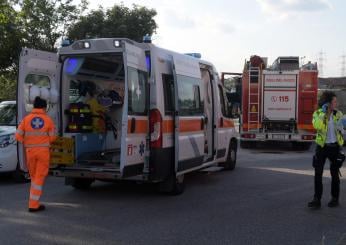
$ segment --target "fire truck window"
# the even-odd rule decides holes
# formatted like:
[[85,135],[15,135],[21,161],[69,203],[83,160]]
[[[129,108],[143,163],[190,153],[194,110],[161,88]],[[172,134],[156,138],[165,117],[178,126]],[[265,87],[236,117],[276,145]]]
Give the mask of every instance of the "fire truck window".
[[[25,108],[26,112],[30,112],[33,108],[33,104],[29,102],[29,91],[30,87],[35,85],[35,86],[48,88],[49,90],[50,86],[50,79],[48,76],[35,74],[28,74],[25,79],[25,91],[26,91],[24,96],[25,98]],[[48,103],[47,110],[49,110],[49,105]]]
[[201,90],[200,86],[201,84],[201,80],[194,78],[178,75],[177,74],[178,86],[178,100],[179,112],[181,116],[185,116],[202,115],[204,110],[204,105],[200,95],[201,93],[200,89]]
[[172,115],[174,112],[174,104],[175,106],[174,99],[174,80],[173,75],[163,74],[162,76],[164,95],[165,113],[167,115]]
[[147,79],[147,75],[146,73],[130,67],[128,69],[128,110],[130,115],[145,115],[147,112],[147,100],[146,95],[147,91],[146,89]]

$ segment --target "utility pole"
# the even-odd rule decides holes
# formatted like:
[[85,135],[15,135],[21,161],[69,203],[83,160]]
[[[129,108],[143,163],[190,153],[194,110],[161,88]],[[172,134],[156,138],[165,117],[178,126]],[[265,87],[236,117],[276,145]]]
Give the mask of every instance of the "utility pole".
[[325,54],[322,50],[319,52],[318,63],[318,67],[320,76],[323,76],[324,62],[326,60],[324,56]]
[[344,77],[346,76],[346,56],[344,53],[341,57],[341,76]]

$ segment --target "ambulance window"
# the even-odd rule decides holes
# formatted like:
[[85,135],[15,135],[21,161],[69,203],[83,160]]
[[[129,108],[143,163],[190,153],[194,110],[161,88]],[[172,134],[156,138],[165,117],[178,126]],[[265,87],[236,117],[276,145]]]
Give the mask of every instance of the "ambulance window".
[[168,115],[172,115],[174,112],[174,80],[173,75],[166,74],[162,74],[163,87],[164,93],[164,98],[165,114]]
[[178,85],[178,99],[179,113],[182,117],[183,116],[203,115],[204,105],[200,95],[201,94],[200,89],[200,87],[201,81],[198,79],[185,76],[177,75]]
[[[25,90],[27,91],[25,94],[25,109],[28,113],[29,112],[33,109],[33,105],[29,100],[29,89],[30,87],[36,85],[34,86],[50,88],[50,79],[48,76],[36,74],[28,74],[25,79]],[[47,110],[49,110],[49,104],[47,107]]]
[[147,83],[147,75],[146,73],[130,67],[128,69],[128,110],[130,115],[145,115],[147,112],[146,85]]

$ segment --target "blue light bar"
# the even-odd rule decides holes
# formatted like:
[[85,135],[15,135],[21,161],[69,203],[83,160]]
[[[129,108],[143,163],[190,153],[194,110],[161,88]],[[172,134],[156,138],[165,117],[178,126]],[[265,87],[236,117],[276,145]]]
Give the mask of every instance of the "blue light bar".
[[64,64],[64,70],[66,74],[71,75],[76,75],[82,65],[84,61],[84,58],[78,58],[72,57],[74,58],[67,58]]

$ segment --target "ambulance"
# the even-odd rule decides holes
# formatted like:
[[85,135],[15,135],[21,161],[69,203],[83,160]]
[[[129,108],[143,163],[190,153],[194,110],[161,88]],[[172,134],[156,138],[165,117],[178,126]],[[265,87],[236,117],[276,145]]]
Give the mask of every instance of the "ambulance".
[[[213,65],[191,55],[182,54],[160,48],[149,42],[138,43],[125,38],[103,38],[74,41],[71,45],[60,47],[57,53],[52,53],[24,48],[20,56],[18,88],[18,117],[19,121],[32,110],[34,97],[38,95],[48,100],[47,112],[53,119],[56,125],[59,137],[56,144],[59,152],[52,152],[51,171],[52,176],[65,177],[65,183],[79,189],[87,188],[96,180],[109,181],[123,179],[157,183],[159,191],[178,195],[184,191],[184,176],[190,172],[218,165],[230,170],[235,169],[237,152],[237,139],[233,121],[229,113],[224,88]],[[25,157],[22,146],[19,146],[19,160],[22,168],[25,168]]]

